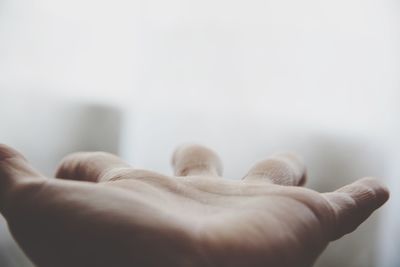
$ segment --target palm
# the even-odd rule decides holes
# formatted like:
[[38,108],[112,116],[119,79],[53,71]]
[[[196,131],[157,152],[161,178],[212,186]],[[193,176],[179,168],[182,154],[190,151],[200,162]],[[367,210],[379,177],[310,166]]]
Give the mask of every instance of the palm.
[[196,146],[181,149],[176,152],[173,161],[177,177],[170,177],[147,171],[133,169],[114,156],[102,153],[73,155],[65,159],[58,172],[57,177],[76,181],[40,178],[32,169],[14,158],[10,162],[21,169],[16,176],[30,176],[16,186],[14,192],[5,198],[3,212],[16,239],[38,266],[240,266],[310,266],[328,242],[352,230],[387,199],[387,192],[375,180],[365,179],[348,186],[337,192],[322,194],[296,186],[305,183],[304,166],[291,155],[280,155],[257,164],[243,180],[238,181],[221,179],[218,175],[221,171],[219,160],[215,154],[207,149]]

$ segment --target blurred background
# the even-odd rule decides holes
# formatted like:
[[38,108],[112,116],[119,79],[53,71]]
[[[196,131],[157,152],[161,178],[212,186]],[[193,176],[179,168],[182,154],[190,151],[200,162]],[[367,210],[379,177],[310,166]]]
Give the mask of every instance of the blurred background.
[[[135,166],[170,173],[169,157],[175,146],[185,142],[198,142],[212,147],[219,152],[225,163],[225,173],[228,178],[238,179],[244,175],[252,163],[274,152],[293,150],[303,157],[309,168],[309,187],[321,191],[330,191],[364,176],[380,176],[390,187],[392,194],[389,203],[354,233],[330,245],[317,262],[317,267],[400,267],[400,217],[398,210],[400,199],[400,3],[396,0],[346,0],[328,1],[306,0],[212,0],[197,1],[187,0],[116,0],[112,1],[94,0],[0,0],[0,142],[16,147],[45,174],[52,175],[60,159],[68,153],[81,150],[103,150],[118,154]],[[0,267],[27,267],[32,265],[19,249],[8,232],[5,222],[0,218]]]

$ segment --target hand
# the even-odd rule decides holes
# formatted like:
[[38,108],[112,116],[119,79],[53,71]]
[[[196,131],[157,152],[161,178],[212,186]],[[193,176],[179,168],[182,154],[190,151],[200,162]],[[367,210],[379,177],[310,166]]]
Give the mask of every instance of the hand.
[[74,154],[63,160],[56,175],[57,179],[50,179],[35,171],[19,153],[3,144],[0,148],[0,198],[1,210],[15,239],[38,267],[110,267],[141,266],[241,267],[247,266],[294,267],[311,266],[329,242],[351,232],[388,199],[388,190],[375,179],[365,178],[331,193],[319,193],[299,186],[305,184],[306,176],[304,165],[294,156],[289,154],[279,154],[256,164],[242,180],[227,180],[220,177],[222,167],[219,159],[213,151],[200,146],[183,146],[174,153],[172,163],[175,170],[175,178],[148,171],[134,169],[114,155],[99,152]]

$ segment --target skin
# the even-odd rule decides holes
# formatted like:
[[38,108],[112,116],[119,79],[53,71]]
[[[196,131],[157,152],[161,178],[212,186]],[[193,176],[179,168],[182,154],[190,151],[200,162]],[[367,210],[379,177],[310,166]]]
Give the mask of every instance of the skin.
[[114,155],[101,152],[72,154],[63,160],[54,179],[47,178],[32,168],[20,153],[5,145],[0,145],[0,208],[14,237],[25,252],[38,267],[80,267],[139,266],[240,267],[245,266],[296,267],[311,266],[329,242],[355,230],[373,211],[385,203],[389,196],[388,190],[375,178],[364,178],[333,192],[321,193],[301,187],[306,182],[306,172],[302,162],[296,156],[289,154],[278,154],[256,164],[242,180],[229,180],[221,177],[222,168],[220,159],[212,150],[198,145],[188,145],[178,148],[173,155],[172,164],[176,173],[173,177],[133,168]]

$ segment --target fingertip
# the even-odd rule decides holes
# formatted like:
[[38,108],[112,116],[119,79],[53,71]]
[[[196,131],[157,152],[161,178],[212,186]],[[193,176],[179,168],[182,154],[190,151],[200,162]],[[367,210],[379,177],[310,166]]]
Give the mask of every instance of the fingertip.
[[81,164],[77,164],[84,159],[86,159],[86,154],[87,156],[88,152],[75,152],[67,155],[63,157],[61,161],[59,163],[54,174],[56,178],[62,178],[69,179],[69,174],[73,172],[69,171],[73,168],[74,172],[77,167],[81,166]]
[[0,143],[0,162],[9,159],[14,158],[18,158],[22,160],[26,160],[22,155],[21,153],[20,153],[16,150],[4,144]]
[[278,153],[271,156],[270,157],[258,162],[252,167],[248,173],[243,179],[246,181],[261,180],[267,183],[272,183],[281,185],[294,186],[302,186],[306,183],[307,177],[307,172],[306,167],[302,159],[294,153],[287,152],[285,153]]
[[183,158],[189,157],[193,158],[194,157],[198,158],[197,157],[202,154],[210,154],[214,152],[210,149],[196,143],[185,143],[176,147],[172,155],[171,160],[171,164],[174,168]]
[[373,177],[365,177],[355,182],[355,184],[359,184],[368,188],[373,191],[374,201],[376,205],[376,208],[378,208],[388,201],[390,197],[390,192],[388,187],[383,183],[382,179],[377,178]]
[[280,153],[275,155],[275,157],[280,158],[290,164],[295,172],[299,173],[300,177],[297,186],[304,186],[304,185],[307,181],[308,177],[307,173],[307,169],[304,162],[303,158],[296,153],[292,152],[286,152],[284,153]]
[[93,152],[76,152],[68,155],[63,158],[60,163],[57,169],[55,174],[56,178],[72,180],[88,181],[93,182],[99,182],[105,172],[113,168],[124,167],[130,167],[129,165],[116,155],[110,153],[98,151]]
[[381,179],[371,177],[367,177],[358,180],[331,193],[325,193],[323,194],[331,205],[334,211],[337,225],[332,240],[334,240],[344,235],[353,231],[369,217],[373,212],[379,208],[388,200],[390,195],[389,190],[386,185],[385,186]]
[[218,176],[222,175],[223,168],[222,163],[218,155],[211,149],[207,147],[198,144],[188,143],[189,144],[184,144],[176,148],[172,156],[171,160],[171,164],[177,176],[183,176],[199,174],[206,174]]
[[28,162],[22,154],[16,150],[4,144],[0,144],[0,172],[1,182],[7,181],[11,179],[12,180],[17,180],[15,178],[31,177],[42,176],[30,166]]

